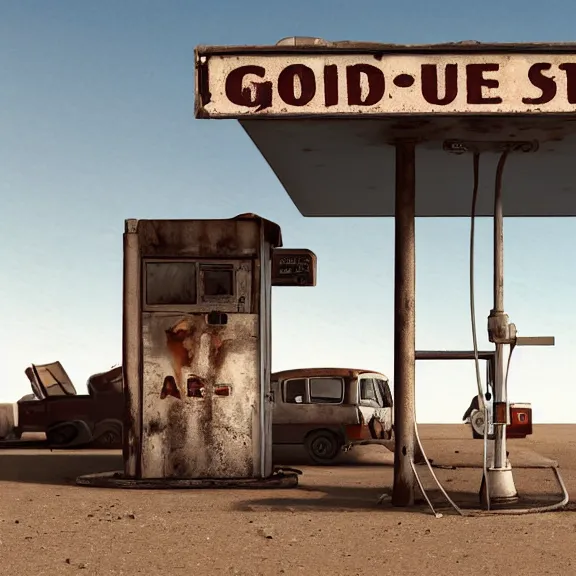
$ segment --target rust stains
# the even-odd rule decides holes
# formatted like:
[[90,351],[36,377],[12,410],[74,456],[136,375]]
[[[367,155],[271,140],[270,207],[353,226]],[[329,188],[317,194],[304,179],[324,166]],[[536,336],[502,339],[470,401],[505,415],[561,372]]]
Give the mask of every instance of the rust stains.
[[160,420],[156,419],[152,419],[149,423],[147,427],[149,436],[150,435],[154,435],[162,433],[165,429],[166,427]]
[[209,104],[212,96],[209,87],[209,76],[208,57],[201,57],[197,55],[196,60],[197,82],[197,89],[200,96],[200,101],[196,103],[196,111],[197,113],[201,111],[205,105]]
[[194,345],[195,327],[190,321],[185,318],[166,331],[166,342],[172,361],[174,372],[179,385],[181,384],[181,373],[183,368],[191,366],[196,345]]
[[168,411],[168,418],[166,431],[167,451],[168,458],[165,464],[165,477],[186,477],[188,470],[188,466],[186,456],[186,439],[188,435],[188,420],[184,403],[182,402],[173,402]]
[[[223,340],[222,333],[226,330],[226,326],[207,324],[204,314],[185,317],[166,331],[166,344],[173,366],[176,387],[186,391],[186,397],[193,401],[196,424],[193,433],[197,435],[193,444],[205,446],[206,450],[216,453],[223,449],[217,445],[214,433],[213,410],[212,396],[216,393],[218,373],[225,361],[229,347],[235,348],[234,340]],[[186,466],[190,466],[189,456],[186,452],[186,438],[192,431],[189,427],[189,407],[179,402],[173,404],[169,410],[166,430],[167,452],[167,465],[172,476],[185,476]],[[193,374],[186,369],[196,369]],[[206,367],[199,371],[202,365]]]
[[239,234],[235,234],[221,237],[216,243],[216,250],[218,254],[227,255],[232,255],[236,254],[239,249],[238,242],[238,238]]
[[218,384],[214,389],[214,395],[217,396],[230,396],[231,394],[232,388],[230,385],[224,384]]
[[325,376],[344,377],[349,377],[353,378],[364,373],[380,374],[386,379],[388,378],[378,371],[361,369],[345,368],[302,368],[300,369],[293,369],[276,372],[271,375],[271,380],[282,380],[294,378],[327,377]]
[[218,325],[212,325],[211,327],[213,331],[210,337],[210,345],[209,358],[210,364],[214,369],[214,371],[218,371],[224,361],[225,355],[220,353],[223,346],[224,342],[219,336],[218,331],[214,330],[220,328]]
[[[234,258],[256,256],[258,250],[256,241],[258,229],[263,230],[265,239],[275,247],[282,246],[282,241],[280,227],[275,223],[254,214],[245,213],[229,219],[183,220],[139,220],[137,230],[142,257],[197,257],[200,253],[203,257]],[[251,221],[252,225],[247,227],[246,223]]]
[[252,383],[252,377],[244,372],[252,370],[257,353],[256,339],[257,325],[255,318],[232,315],[226,325],[210,324],[207,320],[207,312],[177,316],[151,316],[146,342],[146,352],[149,362],[145,370],[147,377],[145,395],[149,417],[144,429],[145,436],[151,441],[146,443],[146,464],[154,474],[167,477],[221,476],[232,467],[239,476],[251,473],[253,456],[251,445],[251,425],[246,422],[252,419],[253,389],[243,389],[243,383]]

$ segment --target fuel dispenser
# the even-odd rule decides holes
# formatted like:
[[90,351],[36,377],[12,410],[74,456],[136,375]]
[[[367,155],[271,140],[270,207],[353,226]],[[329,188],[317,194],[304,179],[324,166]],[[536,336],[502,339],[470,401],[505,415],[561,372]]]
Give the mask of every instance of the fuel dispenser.
[[298,480],[296,471],[274,469],[272,460],[271,333],[271,285],[315,286],[316,256],[308,250],[283,250],[279,225],[252,214],[244,214],[231,219],[215,220],[126,220],[124,242],[123,362],[126,410],[124,429],[124,473],[85,476],[76,480],[82,485],[153,486],[294,486]]

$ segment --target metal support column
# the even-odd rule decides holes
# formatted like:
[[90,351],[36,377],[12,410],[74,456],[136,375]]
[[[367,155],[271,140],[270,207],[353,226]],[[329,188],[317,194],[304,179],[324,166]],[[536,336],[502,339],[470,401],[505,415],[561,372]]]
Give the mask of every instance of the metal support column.
[[495,343],[494,403],[493,404],[494,449],[492,466],[488,470],[488,499],[484,494],[485,482],[481,488],[481,499],[496,506],[504,505],[515,502],[518,498],[513,476],[512,468],[507,458],[506,441],[506,428],[509,418],[509,407],[507,393],[507,365],[511,351],[511,343],[515,341],[515,326],[512,334],[508,318],[504,311],[504,232],[502,194],[502,175],[508,152],[501,154],[497,167],[494,206],[494,269],[493,286],[494,306],[488,319],[489,340]]
[[[508,319],[504,311],[504,250],[503,213],[501,191],[498,187],[496,193],[493,224],[493,256],[494,260],[493,283],[493,293],[494,307],[490,314],[495,317],[503,316],[507,325]],[[507,416],[508,404],[506,385],[506,374],[507,370],[505,354],[505,349],[510,347],[500,343],[496,343],[494,386],[494,407],[504,406]],[[507,463],[506,448],[506,424],[501,422],[504,418],[496,419],[494,426],[494,433],[495,439],[494,444],[493,467],[499,469],[506,468]]]
[[393,506],[412,506],[414,502],[415,479],[411,463],[414,456],[415,438],[414,430],[415,422],[415,223],[415,144],[411,142],[398,142],[396,146],[395,236],[394,359],[394,420],[395,434],[394,479],[392,501]]

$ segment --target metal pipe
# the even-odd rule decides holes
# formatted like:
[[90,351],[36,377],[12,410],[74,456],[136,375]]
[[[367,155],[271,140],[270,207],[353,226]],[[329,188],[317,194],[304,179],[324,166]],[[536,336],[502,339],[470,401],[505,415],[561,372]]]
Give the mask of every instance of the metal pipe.
[[[496,344],[495,367],[494,390],[494,405],[507,402],[505,386],[506,363],[505,352],[505,345],[500,344]],[[502,468],[506,467],[507,458],[506,453],[507,448],[506,444],[505,424],[499,424],[494,422],[494,441],[493,468]]]
[[503,237],[503,214],[502,191],[502,178],[504,166],[508,155],[504,152],[501,156],[497,166],[494,205],[493,234],[494,267],[493,276],[493,282],[494,312],[504,312],[504,260]]
[[258,308],[259,316],[260,348],[259,352],[260,362],[260,411],[259,432],[260,436],[259,443],[260,448],[259,461],[259,478],[267,478],[272,471],[267,469],[271,467],[271,430],[268,430],[269,419],[271,415],[271,406],[268,399],[270,388],[270,371],[271,359],[270,354],[271,290],[270,247],[266,239],[263,224],[260,228],[259,289],[259,304]]
[[414,505],[415,478],[412,464],[415,446],[415,276],[415,144],[411,142],[397,142],[396,147],[395,237],[395,295],[394,332],[394,420],[395,432],[394,477],[392,500],[394,506],[410,506]]
[[[503,239],[504,235],[503,224],[502,179],[504,168],[508,155],[505,151],[501,156],[497,166],[496,175],[494,203],[493,238],[494,262],[493,288],[494,304],[492,314],[504,314],[504,250]],[[504,402],[507,406],[506,380],[506,348],[510,347],[504,344],[496,343],[494,385],[494,406]],[[504,468],[507,462],[506,449],[506,425],[494,423],[494,443],[493,466],[497,468]]]
[[141,378],[141,339],[141,258],[137,231],[138,221],[133,218],[125,221],[124,243],[123,284],[123,333],[122,356],[123,383],[125,410],[123,433],[123,445],[124,475],[129,478],[141,478],[142,401]]

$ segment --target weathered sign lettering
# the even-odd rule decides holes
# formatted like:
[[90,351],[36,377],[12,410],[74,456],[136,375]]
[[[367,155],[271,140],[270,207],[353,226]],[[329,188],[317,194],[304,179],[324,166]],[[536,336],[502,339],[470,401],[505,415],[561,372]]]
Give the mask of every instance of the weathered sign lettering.
[[274,249],[272,256],[272,286],[315,286],[316,282],[316,257],[314,253],[308,250],[302,249]]
[[378,58],[367,55],[320,54],[314,55],[295,54],[258,57],[251,55],[210,56],[207,61],[210,96],[202,106],[205,113],[216,116],[238,116],[254,114],[293,115],[315,115],[369,113],[383,114],[470,113],[576,112],[576,54],[546,55],[542,54],[476,55],[463,54],[445,55],[395,55]]

